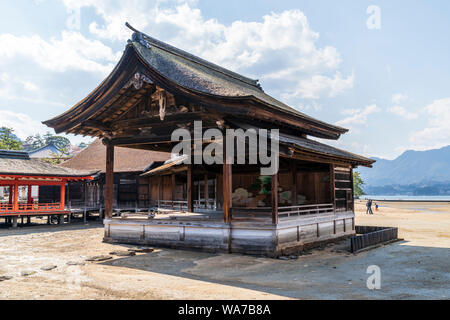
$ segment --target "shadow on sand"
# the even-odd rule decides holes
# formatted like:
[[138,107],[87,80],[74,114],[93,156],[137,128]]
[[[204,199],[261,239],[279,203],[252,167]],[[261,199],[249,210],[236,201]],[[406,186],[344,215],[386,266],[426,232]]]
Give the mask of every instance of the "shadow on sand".
[[88,229],[103,228],[103,224],[100,220],[94,221],[88,221],[86,225],[81,221],[73,221],[69,224],[63,224],[59,225],[55,224],[50,225],[46,224],[41,224],[33,223],[29,225],[26,224],[22,225],[19,224],[18,228],[12,228],[5,224],[0,224],[0,237],[40,233],[46,232],[48,233],[65,231],[70,230],[79,230]]
[[[200,252],[165,249],[157,249],[152,253],[117,259],[101,263],[108,266],[121,267],[161,274],[254,290],[287,298],[314,299],[442,299],[450,297],[450,277],[447,269],[450,258],[450,248],[440,248],[409,246],[406,240],[385,245],[354,255],[342,249],[342,244],[334,244],[318,250],[314,250],[308,255],[300,256],[298,260],[289,260],[285,261],[267,258],[232,254],[212,254]],[[378,265],[382,272],[383,286],[381,290],[372,291],[367,288],[367,268],[372,265]]]

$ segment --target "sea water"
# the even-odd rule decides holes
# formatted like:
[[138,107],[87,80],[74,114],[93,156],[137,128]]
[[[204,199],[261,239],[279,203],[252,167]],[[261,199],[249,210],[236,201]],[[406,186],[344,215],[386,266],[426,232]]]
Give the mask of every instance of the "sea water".
[[386,200],[393,201],[397,200],[404,201],[450,201],[450,196],[409,196],[399,195],[395,196],[389,195],[391,196],[377,195],[364,195],[359,198],[366,200],[366,199],[381,200]]

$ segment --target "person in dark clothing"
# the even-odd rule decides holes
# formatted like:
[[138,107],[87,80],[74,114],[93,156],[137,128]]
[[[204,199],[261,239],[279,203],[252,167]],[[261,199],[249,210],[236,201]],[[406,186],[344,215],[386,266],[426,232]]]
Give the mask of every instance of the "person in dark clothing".
[[372,205],[372,201],[373,200],[369,199],[366,204],[367,210],[366,209],[366,214],[372,214],[373,216]]

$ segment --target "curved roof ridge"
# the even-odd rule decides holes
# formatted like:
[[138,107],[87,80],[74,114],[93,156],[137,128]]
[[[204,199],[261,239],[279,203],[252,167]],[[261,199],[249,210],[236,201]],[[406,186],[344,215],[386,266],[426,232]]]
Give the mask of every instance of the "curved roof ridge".
[[216,64],[194,55],[188,52],[175,47],[171,45],[154,38],[132,27],[127,21],[126,26],[134,32],[133,37],[133,41],[137,41],[148,48],[152,45],[160,49],[176,55],[213,70],[216,71],[252,86],[261,91],[264,92],[258,80],[252,79],[220,66]]

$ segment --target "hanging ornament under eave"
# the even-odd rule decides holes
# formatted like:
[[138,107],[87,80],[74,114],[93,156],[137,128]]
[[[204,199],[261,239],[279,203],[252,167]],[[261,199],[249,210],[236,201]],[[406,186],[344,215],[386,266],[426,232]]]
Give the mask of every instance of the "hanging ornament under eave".
[[166,112],[167,102],[167,96],[165,92],[166,91],[161,91],[160,90],[158,99],[159,105],[159,113],[161,121],[164,121]]

